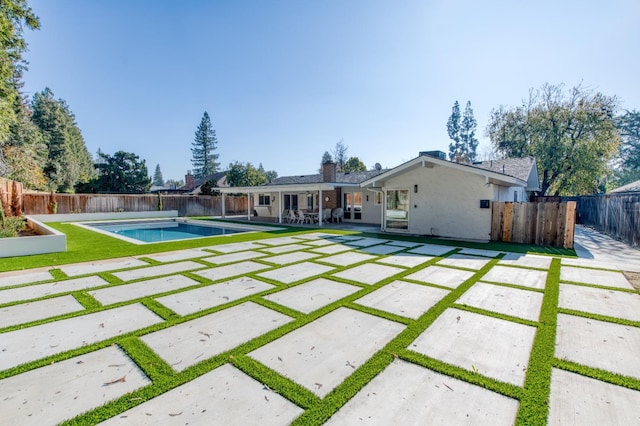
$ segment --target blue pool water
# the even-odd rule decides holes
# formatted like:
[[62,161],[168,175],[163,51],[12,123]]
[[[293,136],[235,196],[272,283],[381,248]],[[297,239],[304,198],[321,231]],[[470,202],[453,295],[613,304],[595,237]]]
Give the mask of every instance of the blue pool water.
[[121,236],[148,243],[169,241],[239,233],[250,231],[248,230],[222,227],[218,226],[199,225],[165,220],[165,221],[113,223],[103,224],[98,223],[88,225],[94,228]]

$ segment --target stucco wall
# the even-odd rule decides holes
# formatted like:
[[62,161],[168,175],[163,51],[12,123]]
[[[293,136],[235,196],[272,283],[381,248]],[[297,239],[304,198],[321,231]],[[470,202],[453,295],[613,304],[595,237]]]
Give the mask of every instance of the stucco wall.
[[[494,185],[494,200],[504,202],[519,202],[528,201],[528,200],[525,188],[517,187],[506,187],[502,186]],[[517,194],[517,199],[515,195],[515,194]]]
[[[491,209],[480,209],[480,199],[494,200],[494,190],[493,185],[485,185],[485,180],[483,176],[460,172],[446,167],[436,166],[432,168],[418,167],[389,180],[385,184],[384,189],[408,189],[410,196],[409,227],[408,232],[414,234],[423,234],[465,239],[489,240],[491,228]],[[414,187],[417,183],[419,192],[414,193]]]
[[[362,188],[342,188],[343,195],[342,199],[344,200],[344,194],[360,192],[362,193],[362,202],[361,219],[345,219],[346,222],[373,224],[381,224],[381,213],[382,205],[375,205],[375,193]],[[346,209],[346,206],[341,206]]]

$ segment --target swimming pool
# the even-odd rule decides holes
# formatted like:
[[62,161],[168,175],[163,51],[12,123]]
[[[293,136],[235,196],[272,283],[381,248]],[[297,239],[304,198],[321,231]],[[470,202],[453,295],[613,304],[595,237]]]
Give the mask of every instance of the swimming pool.
[[76,223],[76,225],[130,242],[137,244],[141,244],[182,240],[235,234],[240,233],[273,230],[278,228],[249,225],[227,224],[181,219],[163,219],[161,220],[144,220]]

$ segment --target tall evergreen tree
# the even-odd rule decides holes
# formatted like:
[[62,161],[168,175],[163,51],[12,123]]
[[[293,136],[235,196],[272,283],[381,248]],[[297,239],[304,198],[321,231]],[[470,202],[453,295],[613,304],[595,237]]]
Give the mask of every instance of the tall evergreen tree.
[[44,170],[51,188],[60,192],[71,191],[78,182],[86,182],[95,175],[92,158],[86,147],[83,137],[72,113],[64,100],[60,99],[54,99],[54,94],[48,87],[44,90],[34,95],[31,106],[33,111],[32,120],[42,133],[47,146],[48,154]]
[[452,161],[457,161],[461,149],[460,126],[460,109],[458,101],[456,100],[452,108],[452,113],[447,122],[447,128],[448,134],[453,143],[450,143],[449,148],[449,159]]
[[220,155],[212,153],[216,149],[217,142],[216,135],[209,116],[206,110],[195,133],[195,138],[191,148],[192,156],[193,174],[196,179],[202,178],[217,172],[220,164],[216,161]]
[[467,162],[471,162],[475,161],[477,156],[476,151],[479,142],[475,136],[475,132],[477,127],[477,123],[473,115],[473,112],[470,101],[468,101],[463,114],[460,129],[460,141],[463,154],[462,155]]
[[165,183],[163,177],[159,164],[157,164],[155,170],[152,185],[157,186],[164,187]]

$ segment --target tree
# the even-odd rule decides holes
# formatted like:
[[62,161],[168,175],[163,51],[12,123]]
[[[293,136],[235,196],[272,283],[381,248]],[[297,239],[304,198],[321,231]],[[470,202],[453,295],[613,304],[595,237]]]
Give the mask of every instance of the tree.
[[607,172],[607,165],[615,153],[621,138],[614,122],[614,114],[617,107],[617,99],[584,89],[580,86],[574,87],[565,94],[563,85],[553,85],[545,84],[538,90],[531,90],[528,99],[523,101],[521,106],[509,109],[502,107],[493,110],[486,132],[496,150],[504,157],[519,157],[532,156],[536,158],[539,174],[542,180],[541,191],[544,195],[577,195],[594,193],[598,188],[599,182]]
[[323,164],[328,163],[333,161],[333,157],[332,156],[328,151],[325,151],[322,157],[321,164]]
[[192,161],[194,177],[198,179],[208,176],[217,172],[219,165],[216,161],[220,155],[212,153],[216,149],[217,141],[215,130],[214,130],[208,113],[205,111],[198,127],[195,133],[195,138],[191,148],[192,156]]
[[454,142],[449,145],[449,159],[452,161],[457,161],[461,150],[460,125],[460,109],[458,101],[456,100],[452,108],[452,113],[447,122],[447,129],[449,137]]
[[616,119],[616,123],[621,135],[621,142],[619,150],[619,163],[616,172],[618,185],[624,185],[640,179],[640,112],[634,110],[632,111],[627,111]]
[[176,189],[181,187],[184,186],[184,181],[180,179],[176,180],[170,179],[165,182],[165,187],[171,189]]
[[367,169],[366,165],[357,157],[350,157],[345,164],[344,168],[344,172],[353,172],[366,171]]
[[0,147],[3,146],[10,133],[10,127],[16,119],[16,106],[22,101],[19,91],[22,85],[21,79],[26,66],[22,56],[28,47],[24,37],[24,28],[36,30],[40,27],[39,19],[28,6],[26,0],[1,0],[0,5]]
[[460,127],[460,140],[462,151],[461,156],[465,158],[465,162],[471,163],[476,160],[476,150],[478,146],[478,141],[475,136],[475,132],[477,127],[477,123],[473,115],[473,112],[470,101],[468,101],[464,110]]
[[149,189],[151,185],[151,180],[148,176],[147,168],[144,160],[139,161],[139,157],[135,154],[122,151],[118,151],[112,156],[100,152],[98,153],[99,159],[95,166],[98,171],[98,176],[85,183],[78,184],[76,188],[77,192],[90,193],[146,193]]
[[348,146],[344,143],[344,139],[340,139],[336,144],[332,152],[332,157],[336,164],[336,168],[338,172],[344,172],[344,167],[348,158],[347,159]]
[[461,163],[472,163],[477,158],[476,150],[479,142],[475,136],[475,132],[477,127],[477,123],[474,117],[470,101],[467,102],[465,109],[461,118],[460,111],[460,106],[456,100],[452,109],[452,113],[447,122],[447,129],[449,136],[453,141],[449,146],[449,160]]
[[47,157],[44,167],[44,172],[52,189],[63,192],[72,190],[77,183],[86,182],[95,175],[92,158],[86,147],[83,137],[72,113],[64,100],[60,99],[54,99],[54,94],[49,88],[45,88],[42,92],[36,93],[32,100],[31,106],[33,111],[32,120],[42,133],[44,142],[47,147]]
[[268,182],[267,175],[277,175],[276,171],[270,171],[266,172],[263,168],[256,168],[249,162],[245,164],[236,161],[236,162],[230,164],[226,173],[226,178],[227,184],[232,187],[245,186],[255,186],[262,185]]
[[155,170],[152,185],[155,186],[163,187],[166,185],[165,184],[159,164],[157,164]]

